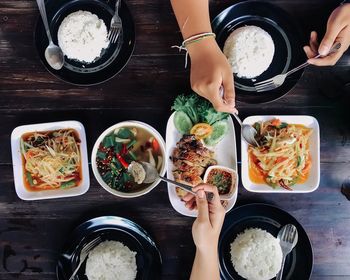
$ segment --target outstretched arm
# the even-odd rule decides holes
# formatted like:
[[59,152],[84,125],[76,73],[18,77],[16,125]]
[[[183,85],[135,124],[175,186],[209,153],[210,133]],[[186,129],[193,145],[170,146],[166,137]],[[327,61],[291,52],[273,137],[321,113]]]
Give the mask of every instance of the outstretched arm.
[[[192,229],[193,239],[196,246],[196,254],[192,269],[190,280],[219,280],[220,278],[218,258],[218,242],[225,215],[225,210],[221,204],[217,188],[210,185],[202,184],[192,189],[197,193],[196,197],[196,201],[198,209],[198,216],[193,225]],[[211,192],[215,195],[212,201],[208,203],[205,192]]]
[[[191,60],[191,83],[192,89],[200,95],[208,99],[217,111],[236,112],[235,105],[235,95],[232,70],[226,58],[220,49],[213,37],[209,37],[189,45],[187,49]],[[208,0],[171,0],[172,6],[178,22],[178,24],[184,39],[186,39],[192,36],[212,31],[210,21]],[[219,91],[221,84],[224,88],[224,99],[220,96]]]

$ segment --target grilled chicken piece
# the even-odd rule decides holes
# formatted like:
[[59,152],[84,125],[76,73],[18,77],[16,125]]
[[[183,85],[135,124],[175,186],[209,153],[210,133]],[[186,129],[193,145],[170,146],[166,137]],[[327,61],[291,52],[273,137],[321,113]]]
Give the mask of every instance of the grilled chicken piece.
[[[214,153],[208,149],[203,145],[201,141],[197,140],[194,135],[184,135],[177,144],[170,159],[173,161],[174,165],[173,175],[175,180],[182,183],[190,185],[195,186],[203,182],[201,177],[205,171],[205,169],[209,166],[217,164],[217,160],[213,159]],[[180,188],[176,188],[176,192],[179,197],[182,198],[188,193]]]
[[175,169],[178,171],[185,172],[191,172],[195,175],[201,176],[204,173],[205,169],[205,168],[199,165],[194,164],[191,162],[185,160],[181,160],[175,159],[173,161]]
[[193,151],[189,151],[177,149],[174,149],[172,157],[173,160],[185,160],[191,162],[196,165],[198,165],[203,167],[207,167],[211,165],[214,165],[218,162],[211,157],[205,157],[200,155]]
[[212,152],[203,145],[202,142],[198,141],[194,136],[195,135],[185,135],[177,144],[177,149],[185,151],[192,151],[196,153],[201,156],[206,157],[211,157],[213,156],[213,152]]
[[200,176],[196,175],[191,172],[185,172],[177,171],[173,171],[174,179],[178,182],[180,182],[188,185],[195,186],[203,182],[202,178]]

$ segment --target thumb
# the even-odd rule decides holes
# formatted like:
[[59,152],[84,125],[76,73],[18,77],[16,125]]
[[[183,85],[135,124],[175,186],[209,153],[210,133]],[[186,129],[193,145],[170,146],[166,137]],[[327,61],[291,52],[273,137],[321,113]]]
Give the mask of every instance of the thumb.
[[208,204],[204,190],[199,190],[197,193],[196,197],[196,201],[198,210],[198,214],[197,219],[200,221],[205,221],[209,220],[209,215]]
[[336,24],[330,24],[327,26],[327,30],[325,35],[323,39],[320,44],[318,51],[320,55],[324,56],[328,55],[329,52],[342,28],[341,27],[340,25]]
[[233,78],[233,74],[230,72],[223,74],[223,81],[222,81],[224,89],[224,99],[229,106],[235,107],[235,91]]

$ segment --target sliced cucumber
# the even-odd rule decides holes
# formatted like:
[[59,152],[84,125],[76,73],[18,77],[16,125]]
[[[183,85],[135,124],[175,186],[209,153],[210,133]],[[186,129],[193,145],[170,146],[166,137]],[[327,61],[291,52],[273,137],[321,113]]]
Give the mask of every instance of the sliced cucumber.
[[176,128],[180,133],[184,134],[188,134],[193,125],[191,120],[187,114],[185,112],[181,111],[176,111],[174,118],[174,124]]
[[212,126],[213,130],[213,131],[211,134],[211,135],[204,139],[205,144],[209,145],[210,146],[214,146],[220,142],[224,137],[226,134],[228,130],[228,124],[227,120],[223,120],[215,122]]

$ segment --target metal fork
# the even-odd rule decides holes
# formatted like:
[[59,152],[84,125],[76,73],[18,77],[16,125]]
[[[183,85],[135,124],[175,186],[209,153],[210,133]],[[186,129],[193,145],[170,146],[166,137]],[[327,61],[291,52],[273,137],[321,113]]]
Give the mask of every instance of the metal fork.
[[[288,76],[308,66],[309,64],[310,63],[306,62],[291,70],[284,74],[280,74],[270,79],[256,83],[254,85],[257,92],[261,92],[271,90],[277,88],[283,84],[287,76]],[[331,54],[335,52],[340,49],[341,45],[341,43],[337,42],[339,43],[334,44],[331,49],[327,55]],[[316,56],[313,58],[318,58],[322,56],[320,54]]]
[[121,2],[121,0],[116,0],[115,7],[115,12],[111,20],[109,33],[108,34],[108,38],[112,43],[116,43],[118,38],[122,31],[122,23],[121,19],[119,15],[119,10]]
[[298,240],[298,235],[297,228],[292,224],[287,224],[280,230],[277,237],[279,240],[282,251],[283,256],[282,261],[281,268],[279,272],[276,277],[276,280],[280,280],[282,279],[285,260],[287,255],[290,253],[295,246]]
[[88,255],[91,250],[101,241],[101,237],[99,236],[88,243],[84,246],[80,253],[79,262],[79,264],[78,265],[69,279],[69,280],[73,280],[74,279],[82,264],[84,262]]

